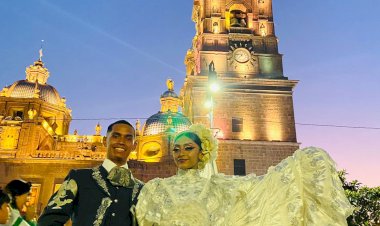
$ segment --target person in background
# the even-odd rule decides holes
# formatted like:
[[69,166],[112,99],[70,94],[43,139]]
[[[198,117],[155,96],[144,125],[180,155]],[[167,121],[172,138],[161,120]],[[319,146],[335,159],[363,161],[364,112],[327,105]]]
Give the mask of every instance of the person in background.
[[10,218],[10,211],[9,207],[10,199],[8,195],[0,189],[0,224],[7,224]]
[[18,226],[32,226],[36,225],[35,216],[35,205],[27,205],[29,198],[31,187],[32,186],[31,182],[28,182],[21,179],[17,179],[9,182],[6,186],[4,190],[10,197],[11,217],[7,225]]

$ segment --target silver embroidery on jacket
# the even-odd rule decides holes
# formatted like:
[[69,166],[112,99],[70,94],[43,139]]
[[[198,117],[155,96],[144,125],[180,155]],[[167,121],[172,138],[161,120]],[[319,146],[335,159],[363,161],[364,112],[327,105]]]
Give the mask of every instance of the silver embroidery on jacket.
[[74,195],[72,196],[75,197],[77,193],[78,189],[77,183],[72,179],[71,179],[63,182],[58,191],[53,198],[48,204],[48,206],[51,206],[56,205],[51,209],[62,209],[62,206],[73,202],[73,199],[69,198],[67,198],[68,194],[68,192],[70,192]]
[[100,172],[99,167],[95,167],[93,170],[92,177],[93,175],[93,177],[99,185],[99,186],[103,188],[103,190],[108,194],[106,195],[110,196],[110,194],[106,184],[106,182],[102,177]]
[[111,205],[112,201],[109,197],[104,197],[106,198],[103,198],[99,207],[97,211],[96,219],[95,220],[93,224],[95,226],[100,226],[102,224],[104,216],[106,211],[109,207]]

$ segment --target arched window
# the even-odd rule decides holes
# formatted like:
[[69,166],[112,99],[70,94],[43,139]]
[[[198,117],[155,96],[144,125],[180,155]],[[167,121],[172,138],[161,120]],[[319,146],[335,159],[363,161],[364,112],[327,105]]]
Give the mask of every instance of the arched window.
[[214,22],[213,24],[213,28],[211,29],[213,29],[213,33],[217,34],[218,32],[219,34],[219,23],[218,22]]
[[247,14],[241,10],[231,10],[230,13],[230,26],[233,27],[247,27]]

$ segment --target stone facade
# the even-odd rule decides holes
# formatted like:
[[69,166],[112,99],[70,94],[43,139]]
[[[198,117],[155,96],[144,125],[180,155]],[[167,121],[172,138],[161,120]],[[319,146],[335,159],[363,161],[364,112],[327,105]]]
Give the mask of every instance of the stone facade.
[[244,140],[246,141],[236,140],[219,140],[219,149],[217,163],[218,168],[219,172],[224,173],[228,175],[234,175],[234,160],[245,160],[245,165],[246,173],[254,173],[257,175],[262,175],[266,173],[268,168],[277,164],[284,159],[292,154],[293,154],[294,150],[298,149],[298,144],[291,142],[276,142],[254,141]]

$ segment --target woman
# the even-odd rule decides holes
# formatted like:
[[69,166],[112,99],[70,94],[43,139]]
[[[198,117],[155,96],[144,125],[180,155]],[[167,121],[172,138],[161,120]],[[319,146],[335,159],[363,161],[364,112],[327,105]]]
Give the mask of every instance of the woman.
[[[17,225],[23,226],[36,225],[34,217],[35,212],[34,206],[25,206],[29,198],[31,186],[31,183],[20,179],[16,179],[18,180],[13,180],[6,185],[5,190],[11,197],[10,207],[11,205],[11,218],[6,225],[19,226]],[[23,209],[26,209],[25,215],[25,219],[21,214]]]
[[136,209],[137,217],[140,225],[258,225],[262,226],[307,225],[346,225],[346,217],[351,214],[352,208],[344,194],[340,180],[335,170],[334,163],[324,151],[314,148],[308,148],[296,151],[294,155],[284,160],[275,167],[271,167],[266,175],[258,177],[254,175],[240,177],[217,174],[214,165],[217,154],[217,142],[210,131],[201,125],[192,125],[189,130],[175,136],[173,154],[174,160],[179,169],[177,175],[163,179],[158,178],[148,182],[141,191]]

